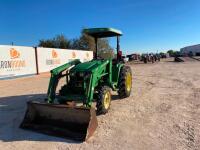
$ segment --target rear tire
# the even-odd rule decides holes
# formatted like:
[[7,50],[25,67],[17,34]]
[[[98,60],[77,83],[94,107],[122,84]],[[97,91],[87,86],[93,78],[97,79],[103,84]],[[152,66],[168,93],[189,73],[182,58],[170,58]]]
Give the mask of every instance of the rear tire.
[[123,66],[125,67],[121,68],[120,75],[119,74],[119,79],[118,83],[119,87],[118,93],[120,98],[125,98],[129,97],[131,92],[132,86],[132,75],[131,68],[128,66]]
[[98,115],[102,114],[106,114],[108,111],[110,107],[111,103],[111,92],[110,88],[106,86],[102,86],[98,91],[97,98],[97,103],[96,105],[97,109],[97,113]]

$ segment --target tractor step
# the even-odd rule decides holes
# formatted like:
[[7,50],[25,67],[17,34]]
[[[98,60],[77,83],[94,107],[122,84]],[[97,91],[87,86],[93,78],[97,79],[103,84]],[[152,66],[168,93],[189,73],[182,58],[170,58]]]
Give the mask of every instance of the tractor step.
[[81,141],[87,141],[88,138],[92,136],[94,132],[98,125],[97,122],[96,113],[94,108],[89,108],[73,106],[54,104],[41,103],[32,101],[27,103],[28,107],[23,121],[20,126],[21,128],[35,131],[50,135],[61,137],[74,140]]

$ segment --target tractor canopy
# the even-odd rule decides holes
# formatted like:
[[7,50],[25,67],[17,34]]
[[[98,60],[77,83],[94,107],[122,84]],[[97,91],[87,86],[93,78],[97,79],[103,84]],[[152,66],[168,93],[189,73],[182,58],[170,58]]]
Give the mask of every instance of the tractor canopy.
[[89,29],[84,29],[83,32],[93,37],[98,38],[104,38],[108,37],[121,36],[122,34],[123,33],[119,30],[112,28],[87,28]]
[[112,28],[87,28],[89,29],[84,29],[83,31],[84,33],[93,37],[94,37],[95,41],[95,50],[94,55],[95,53],[94,58],[97,59],[98,59],[98,38],[116,37],[117,37],[117,60],[119,61],[121,60],[120,51],[120,47],[119,40],[121,35],[122,37],[122,32],[119,30]]

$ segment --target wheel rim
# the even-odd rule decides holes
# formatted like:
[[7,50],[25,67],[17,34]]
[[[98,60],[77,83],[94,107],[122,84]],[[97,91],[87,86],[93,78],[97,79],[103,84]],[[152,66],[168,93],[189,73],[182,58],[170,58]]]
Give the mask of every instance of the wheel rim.
[[130,92],[132,84],[132,78],[131,73],[127,73],[126,80],[126,88],[128,92]]
[[110,104],[111,98],[110,93],[108,92],[106,92],[104,98],[104,105],[105,109],[108,109]]

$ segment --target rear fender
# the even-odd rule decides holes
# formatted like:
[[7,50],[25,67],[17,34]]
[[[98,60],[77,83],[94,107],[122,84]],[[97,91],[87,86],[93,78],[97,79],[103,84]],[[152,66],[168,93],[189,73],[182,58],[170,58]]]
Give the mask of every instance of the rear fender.
[[114,66],[113,64],[112,75],[112,79],[114,80],[112,80],[114,87],[113,87],[115,91],[116,89],[116,85],[117,87],[118,83],[120,72],[122,68],[124,65],[125,64],[120,64],[120,63]]

